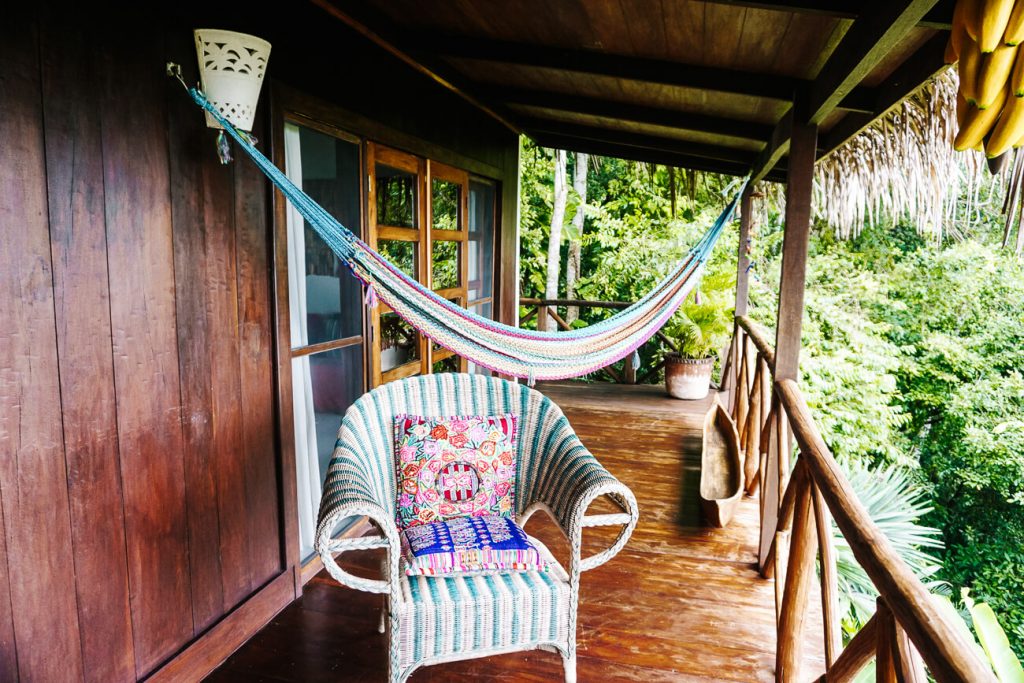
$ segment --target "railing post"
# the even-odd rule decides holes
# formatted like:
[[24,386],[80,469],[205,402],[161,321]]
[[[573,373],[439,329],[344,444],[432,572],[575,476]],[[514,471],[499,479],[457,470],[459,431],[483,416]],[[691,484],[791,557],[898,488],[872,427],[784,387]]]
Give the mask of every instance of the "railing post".
[[792,485],[797,486],[788,562],[786,567],[785,586],[778,630],[776,666],[776,680],[782,682],[798,681],[801,659],[803,628],[807,610],[811,579],[814,575],[817,543],[813,516],[812,497],[813,479],[809,476],[794,476]]
[[876,639],[876,683],[897,683],[894,654],[893,649],[896,637],[896,623],[893,615],[883,598],[879,597],[877,601],[876,616],[878,624]]
[[787,176],[785,224],[776,336],[774,378],[778,381],[784,379],[799,380],[798,371],[808,245],[811,220],[811,201],[817,134],[817,127],[813,125],[793,124]]

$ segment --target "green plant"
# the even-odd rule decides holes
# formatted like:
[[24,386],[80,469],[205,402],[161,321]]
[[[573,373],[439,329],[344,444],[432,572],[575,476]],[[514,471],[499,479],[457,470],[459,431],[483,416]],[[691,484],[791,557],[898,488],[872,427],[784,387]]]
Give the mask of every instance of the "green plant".
[[[942,544],[939,538],[939,530],[922,525],[919,520],[931,510],[926,501],[925,493],[905,471],[895,466],[871,469],[861,464],[849,463],[845,468],[852,487],[874,521],[886,536],[895,550],[923,582],[933,590],[945,588],[944,584],[934,579],[942,564],[929,550],[941,550]],[[834,533],[840,607],[845,633],[851,638],[874,613],[878,593],[869,577],[856,560],[846,539],[835,529]]]
[[[1024,683],[1024,670],[1012,649],[1006,634],[990,606],[983,602],[976,602],[971,598],[969,589],[961,588],[961,597],[965,608],[963,612],[956,609],[948,596],[938,596],[938,604],[950,622],[958,629],[965,640],[973,645],[978,656],[989,664],[1000,683]],[[970,632],[972,625],[974,633]]]
[[681,356],[688,359],[703,359],[716,355],[727,342],[733,330],[733,293],[736,278],[727,272],[721,271],[716,273],[705,275],[701,280],[696,291],[688,297],[662,330],[667,337],[675,342]]

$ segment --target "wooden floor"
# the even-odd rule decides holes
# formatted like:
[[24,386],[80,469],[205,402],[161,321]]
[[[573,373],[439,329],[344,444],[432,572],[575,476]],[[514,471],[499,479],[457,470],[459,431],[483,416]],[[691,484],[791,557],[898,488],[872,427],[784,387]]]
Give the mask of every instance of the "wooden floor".
[[[700,427],[710,401],[679,401],[668,398],[661,387],[602,384],[551,384],[540,387],[563,408],[583,441],[611,472],[635,491],[642,515],[632,540],[613,561],[583,575],[579,613],[578,681],[769,681],[774,679],[774,586],[755,571],[758,510],[756,499],[743,500],[729,529],[708,529],[701,525],[698,499]],[[211,681],[384,681],[386,645],[376,629],[382,598],[339,587],[323,572],[308,584],[304,596],[287,608],[207,679]],[[413,674],[412,683],[452,681],[558,681],[562,675],[560,656],[545,652],[529,652],[424,668]],[[820,652],[820,603],[812,602],[802,679],[810,679],[824,670]],[[547,517],[538,514],[528,524],[528,531],[546,543],[561,561],[569,548]],[[603,537],[595,529],[584,545],[598,548]]]

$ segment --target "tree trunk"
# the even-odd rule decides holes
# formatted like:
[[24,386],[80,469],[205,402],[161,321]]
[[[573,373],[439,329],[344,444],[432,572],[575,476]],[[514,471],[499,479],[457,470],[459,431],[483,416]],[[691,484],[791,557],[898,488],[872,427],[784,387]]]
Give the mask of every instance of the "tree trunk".
[[[585,217],[584,210],[586,204],[587,178],[589,155],[585,153],[576,153],[576,160],[573,187],[579,198],[578,206],[573,219],[575,238],[569,242],[566,276],[566,296],[570,299],[576,299],[576,282],[580,275],[582,238]],[[579,316],[579,307],[572,306],[567,308],[566,322],[571,325]]]
[[[566,151],[557,149],[555,156],[554,179],[554,193],[547,259],[547,274],[545,298],[550,299],[558,298],[558,286],[559,276],[561,235],[564,219],[568,190],[566,175]],[[542,310],[538,316],[538,329],[546,331],[549,327],[549,317],[546,310]]]

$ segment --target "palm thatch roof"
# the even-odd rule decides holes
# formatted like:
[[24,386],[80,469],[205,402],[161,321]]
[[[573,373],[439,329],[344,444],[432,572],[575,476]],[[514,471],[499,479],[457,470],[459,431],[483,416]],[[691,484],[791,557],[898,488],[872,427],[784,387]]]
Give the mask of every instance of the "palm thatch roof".
[[[1024,229],[1020,220],[1024,155],[1018,155],[993,175],[983,152],[955,152],[952,144],[957,131],[956,106],[958,83],[955,68],[943,71],[896,105],[891,111],[817,163],[813,199],[815,216],[844,238],[857,235],[865,225],[885,220],[909,220],[921,234],[937,241],[946,238],[959,239],[969,234],[983,219],[1001,209],[1006,217],[1004,247],[1015,234],[1018,255],[1024,246]],[[774,199],[783,193],[767,192]]]

